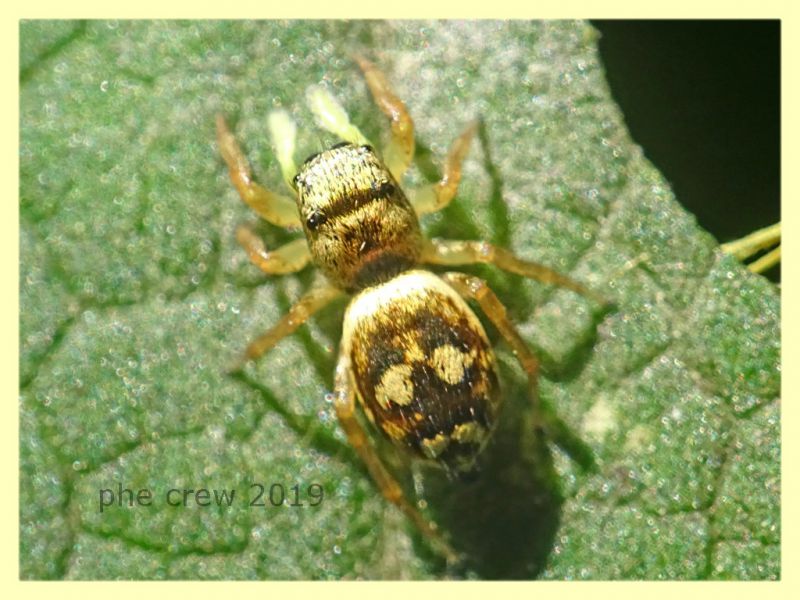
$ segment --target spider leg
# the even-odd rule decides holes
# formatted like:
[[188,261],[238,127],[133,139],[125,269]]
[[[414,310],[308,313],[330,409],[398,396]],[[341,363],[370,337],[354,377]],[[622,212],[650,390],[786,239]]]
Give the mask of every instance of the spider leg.
[[310,254],[306,240],[301,238],[285,244],[272,251],[267,250],[262,239],[248,227],[243,225],[237,229],[237,240],[246,251],[252,263],[267,274],[284,274],[296,272],[305,267],[310,260]]
[[426,537],[442,552],[449,562],[458,562],[458,556],[445,540],[437,529],[435,524],[428,521],[406,498],[400,485],[384,465],[380,457],[370,442],[366,433],[356,417],[355,394],[352,383],[349,357],[344,354],[340,356],[336,370],[335,379],[334,407],[340,423],[347,436],[349,442],[364,463],[377,486],[385,498],[399,508],[414,524],[421,533]]
[[332,301],[344,293],[340,290],[330,285],[326,285],[312,289],[302,296],[276,324],[248,345],[240,362],[233,366],[230,371],[240,370],[245,362],[255,360],[271,349],[282,339],[293,332],[311,316],[326,306]]
[[221,115],[217,115],[216,122],[218,147],[223,158],[229,169],[230,177],[242,200],[261,217],[271,223],[283,227],[297,227],[301,225],[295,201],[290,198],[273,192],[253,181],[250,165],[224,119]]
[[391,139],[384,151],[384,158],[387,166],[396,180],[400,180],[412,161],[414,152],[414,124],[404,104],[394,93],[384,74],[372,62],[360,55],[353,55],[354,60],[358,63],[375,102],[380,109],[391,120]]
[[528,347],[513,323],[508,317],[506,308],[484,280],[480,278],[457,272],[448,272],[441,275],[443,279],[465,298],[476,301],[484,313],[510,346],[515,356],[527,375],[530,397],[536,411],[538,420],[542,420],[538,396],[538,383],[539,361]]
[[448,266],[481,263],[493,264],[501,269],[548,284],[553,284],[568,289],[584,296],[604,306],[608,304],[606,300],[591,290],[574,280],[538,263],[524,260],[519,258],[509,251],[483,241],[471,241],[432,239],[425,241],[421,261],[425,263]]
[[472,140],[478,128],[478,121],[472,121],[453,143],[446,157],[442,177],[438,182],[418,188],[410,193],[410,200],[418,215],[433,213],[446,207],[456,194],[461,177],[461,168]]

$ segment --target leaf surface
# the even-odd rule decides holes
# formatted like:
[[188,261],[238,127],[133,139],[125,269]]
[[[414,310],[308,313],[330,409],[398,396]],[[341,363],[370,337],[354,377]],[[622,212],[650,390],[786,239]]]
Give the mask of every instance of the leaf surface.
[[[696,579],[717,578],[774,579],[780,577],[779,296],[775,287],[718,252],[716,244],[677,203],[667,185],[630,139],[607,89],[591,26],[568,22],[35,22],[21,23],[20,265],[20,574],[23,579],[244,579],[409,578]],[[384,501],[340,431],[325,394],[330,391],[344,303],[334,305],[238,378],[224,371],[251,338],[275,322],[317,277],[310,269],[293,276],[264,278],[234,241],[236,225],[257,220],[238,199],[216,151],[213,115],[226,114],[260,181],[279,190],[281,176],[265,133],[268,112],[284,106],[300,124],[299,153],[315,153],[336,140],[314,126],[303,96],[309,84],[327,84],[371,141],[385,141],[387,128],[348,54],[356,49],[381,65],[416,120],[418,154],[406,185],[435,180],[449,143],[473,117],[483,118],[455,202],[442,213],[423,218],[424,230],[439,237],[486,239],[573,276],[615,302],[603,313],[583,298],[483,266],[464,269],[487,278],[543,362],[541,403],[560,423],[546,440],[536,431],[520,368],[495,332],[508,406],[477,483],[448,482],[427,471],[419,476],[431,515],[468,558],[466,566],[448,570],[404,519]],[[183,490],[237,490],[231,506],[183,504]],[[320,484],[326,496],[318,507],[270,506],[269,491],[309,504],[309,485]],[[298,235],[260,225],[269,248]],[[101,511],[101,492],[119,500],[120,486],[133,492]],[[151,493],[151,505],[127,505],[142,489]],[[264,485],[263,506],[248,506],[259,490]],[[412,494],[409,471],[396,467]]]

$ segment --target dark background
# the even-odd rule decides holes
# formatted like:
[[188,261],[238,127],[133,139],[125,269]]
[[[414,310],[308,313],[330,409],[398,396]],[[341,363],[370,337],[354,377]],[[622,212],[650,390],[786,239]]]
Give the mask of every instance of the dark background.
[[[670,183],[679,201],[721,242],[731,241],[780,220],[780,21],[601,21],[592,21],[602,34],[599,47],[613,96],[623,112],[632,137]],[[780,266],[764,274],[774,281],[780,281]]]

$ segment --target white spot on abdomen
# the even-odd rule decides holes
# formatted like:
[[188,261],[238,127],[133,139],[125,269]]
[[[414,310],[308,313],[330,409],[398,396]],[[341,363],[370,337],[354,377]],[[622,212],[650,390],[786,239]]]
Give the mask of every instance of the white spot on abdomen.
[[391,402],[392,403],[403,406],[407,406],[412,402],[414,389],[411,379],[412,366],[404,364],[400,364],[389,367],[383,374],[381,380],[375,391],[375,399],[382,408],[388,409]]

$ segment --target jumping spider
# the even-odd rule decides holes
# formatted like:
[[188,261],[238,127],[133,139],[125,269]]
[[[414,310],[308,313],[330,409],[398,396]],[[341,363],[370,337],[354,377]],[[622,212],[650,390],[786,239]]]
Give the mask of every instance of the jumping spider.
[[405,497],[401,488],[377,454],[356,415],[357,402],[369,421],[395,444],[420,459],[435,463],[452,473],[469,471],[493,431],[502,403],[493,351],[482,325],[464,299],[475,301],[512,349],[526,373],[531,400],[536,401],[538,362],[507,316],[505,307],[482,279],[455,271],[437,275],[420,266],[490,263],[502,269],[592,296],[582,285],[546,267],[522,259],[487,242],[425,239],[417,217],[445,208],[456,194],[461,174],[461,166],[478,126],[471,122],[448,151],[441,180],[406,195],[398,183],[409,166],[414,152],[414,125],[402,101],[396,97],[382,72],[366,58],[355,56],[375,102],[391,121],[391,140],[380,158],[333,97],[321,87],[309,88],[309,103],[322,127],[346,140],[308,158],[298,169],[293,161],[296,127],[284,111],[272,112],[268,124],[283,175],[295,198],[280,195],[253,182],[249,164],[221,115],[217,117],[218,146],[241,198],[264,219],[281,227],[302,227],[306,236],[269,252],[254,232],[240,226],[236,237],[256,266],[269,275],[297,272],[311,261],[325,273],[328,283],[306,293],[279,322],[248,346],[242,362],[260,357],[342,293],[353,295],[344,315],[342,340],[335,375],[334,407],[341,426],[385,497],[399,508],[451,560],[457,556],[437,530]]

